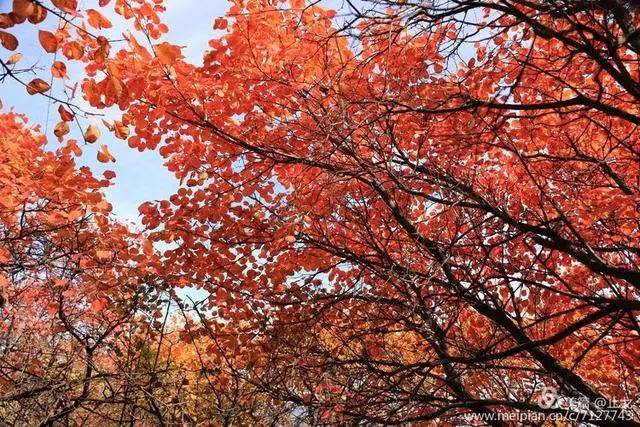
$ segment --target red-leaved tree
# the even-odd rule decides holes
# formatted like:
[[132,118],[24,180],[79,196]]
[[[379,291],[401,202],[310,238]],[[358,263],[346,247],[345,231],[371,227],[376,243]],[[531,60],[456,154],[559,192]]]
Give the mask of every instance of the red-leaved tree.
[[[234,0],[226,18],[215,19],[214,27],[225,34],[211,40],[201,66],[184,60],[179,46],[153,41],[164,32],[154,8],[127,8],[145,43],[128,34],[126,43],[107,50],[108,41],[81,37],[94,54],[83,58],[88,73],[82,86],[85,99],[96,109],[118,105],[124,113],[110,128],[133,148],[158,150],[183,185],[169,200],[146,203],[139,208],[151,239],[167,248],[153,273],[184,316],[175,326],[201,372],[215,372],[220,381],[201,397],[226,396],[215,423],[289,423],[294,417],[311,424],[510,424],[499,415],[559,416],[597,425],[637,425],[640,311],[640,143],[638,135],[640,95],[640,15],[634,3],[616,0],[574,1],[348,1],[336,12],[315,1]],[[181,301],[174,290],[193,287],[208,292],[206,301]],[[160,424],[174,420],[169,404],[151,411]],[[580,403],[565,408],[557,399]]]

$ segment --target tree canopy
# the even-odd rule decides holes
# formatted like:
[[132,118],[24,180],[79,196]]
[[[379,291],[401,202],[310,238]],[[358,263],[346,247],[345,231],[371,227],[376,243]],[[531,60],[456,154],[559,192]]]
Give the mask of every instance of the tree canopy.
[[[7,11],[0,10],[1,76],[22,83],[26,96],[48,97],[58,124],[47,132],[6,108],[0,117],[0,419],[10,424],[273,425],[518,425],[525,415],[553,426],[554,418],[596,425],[638,425],[639,421],[640,318],[640,11],[634,2],[621,0],[434,0],[371,0],[335,2],[292,0],[232,0],[226,17],[211,17],[213,33],[200,63],[187,61],[180,46],[166,41],[162,12],[172,6],[159,0],[102,0],[80,5],[74,0],[14,0]],[[115,162],[105,135],[112,134],[137,150],[157,150],[181,185],[168,200],[150,200],[140,206],[142,231],[119,222],[103,192],[114,177],[110,171],[101,178],[76,163],[83,150],[93,150],[101,163]],[[44,53],[53,56],[52,69],[21,68],[20,40],[11,33],[18,26],[33,26]],[[116,18],[129,30],[116,39],[108,34]],[[51,79],[64,79],[64,95],[51,90]],[[71,138],[72,126],[80,127],[83,141]],[[204,300],[189,297],[191,289],[205,293]],[[117,118],[100,118],[117,107]]]

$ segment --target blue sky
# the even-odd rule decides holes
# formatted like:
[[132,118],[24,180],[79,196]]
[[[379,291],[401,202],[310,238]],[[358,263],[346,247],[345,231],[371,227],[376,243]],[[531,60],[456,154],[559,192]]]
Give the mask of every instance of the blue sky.
[[[143,201],[163,199],[171,195],[177,187],[177,182],[163,165],[163,160],[156,151],[146,151],[142,153],[128,147],[125,141],[118,140],[102,126],[102,136],[97,144],[82,146],[84,153],[77,163],[90,166],[95,175],[100,175],[108,169],[116,172],[115,185],[105,191],[114,208],[114,213],[122,220],[138,223],[138,207]],[[212,25],[215,18],[224,15],[229,5],[225,0],[165,0],[167,11],[163,16],[170,30],[163,39],[184,47],[182,52],[191,62],[200,63],[202,54],[207,48],[208,42],[215,34]],[[32,124],[39,124],[47,134],[50,148],[55,149],[59,144],[53,133],[53,128],[58,121],[57,105],[50,104],[46,98],[39,96],[29,96],[23,86],[8,78],[0,86],[0,97],[5,111],[12,108],[17,112],[26,114]],[[35,64],[41,69],[34,75],[23,75],[23,80],[28,81],[37,76],[49,82],[50,76],[49,68],[54,56],[43,51],[39,43],[33,26],[26,24],[9,30],[21,40],[17,51],[24,55],[17,67],[25,67]],[[96,155],[100,144],[106,144],[118,161],[105,165],[97,162]],[[113,17],[114,28],[109,31],[117,38],[124,30],[129,28],[127,24]],[[0,12],[11,11],[12,0],[0,0]],[[58,21],[50,17],[43,24],[45,29],[55,30]],[[80,130],[72,127],[70,137],[82,140]],[[55,79],[53,89],[59,93],[63,81]],[[0,47],[0,55],[6,60],[12,53]],[[81,7],[90,7],[98,1],[81,1]],[[100,124],[101,120],[80,119],[84,126],[90,122]],[[81,69],[70,68],[70,75],[80,75]],[[107,116],[118,117],[117,110],[107,112]]]

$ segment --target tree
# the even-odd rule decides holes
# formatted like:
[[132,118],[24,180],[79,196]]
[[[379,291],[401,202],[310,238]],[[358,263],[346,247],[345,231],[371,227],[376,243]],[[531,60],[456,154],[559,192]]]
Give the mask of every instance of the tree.
[[[497,414],[563,415],[598,425],[637,425],[639,416],[632,410],[618,411],[612,420],[601,409],[638,396],[640,253],[638,103],[638,12],[633,4],[620,1],[496,1],[422,2],[378,0],[347,4],[339,13],[302,1],[235,0],[227,17],[213,23],[225,35],[211,41],[201,66],[184,61],[179,46],[151,41],[162,33],[156,15],[141,7],[128,9],[138,29],[149,36],[147,47],[130,34],[121,50],[84,58],[89,73],[82,86],[84,95],[95,109],[118,105],[124,112],[114,129],[133,129],[127,141],[133,149],[158,149],[183,185],[169,200],[144,204],[140,209],[152,240],[168,244],[157,273],[169,290],[190,287],[206,290],[211,297],[200,303],[175,302],[185,313],[182,340],[187,347],[208,339],[213,360],[248,401],[280,405],[284,413],[311,423],[400,423],[505,424]],[[583,402],[583,407],[564,408],[548,399],[555,396]],[[170,416],[168,410],[158,409],[157,420]],[[200,358],[193,362],[206,372],[207,362]],[[148,30],[139,19],[155,22]],[[228,424],[241,420],[221,417]]]

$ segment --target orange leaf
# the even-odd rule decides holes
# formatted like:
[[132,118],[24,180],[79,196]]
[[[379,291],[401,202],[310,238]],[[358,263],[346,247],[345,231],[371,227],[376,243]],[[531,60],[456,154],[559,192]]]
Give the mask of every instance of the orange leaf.
[[65,109],[63,105],[58,106],[58,111],[60,116],[63,121],[72,121],[74,117],[74,114]]
[[10,12],[9,15],[15,25],[24,23],[26,20],[26,18],[22,17],[20,17],[13,12]]
[[18,46],[18,41],[16,37],[8,32],[0,31],[0,43],[6,49],[11,51],[15,50]]
[[92,301],[91,304],[91,310],[94,312],[98,312],[103,311],[106,307],[108,303],[106,299],[104,298],[99,298],[97,299]]
[[87,9],[88,19],[88,24],[97,29],[108,28],[112,28],[112,23],[100,13],[93,9]]
[[56,37],[53,33],[44,30],[40,30],[38,35],[40,43],[44,50],[49,53],[53,53],[57,50],[58,46],[58,41]]
[[51,70],[53,77],[58,78],[62,78],[66,77],[67,71],[66,64],[60,61],[55,61],[52,65]]
[[71,221],[75,221],[80,218],[83,214],[83,211],[79,209],[77,209],[68,213],[67,218],[67,219]]
[[47,313],[51,316],[55,316],[58,311],[58,305],[54,303],[50,304],[49,304],[47,308]]
[[103,124],[109,131],[113,131],[113,125],[110,124],[107,120],[103,119],[102,120]]
[[27,92],[31,95],[35,95],[33,94],[39,93],[41,94],[46,92],[50,90],[50,85],[46,82],[39,78],[37,78],[33,80],[27,85]]
[[28,0],[13,0],[13,12],[18,18],[25,19],[31,16],[35,11],[35,4]]
[[228,23],[226,19],[224,18],[219,18],[215,19],[213,28],[222,30],[227,28]]
[[153,249],[153,244],[150,240],[146,239],[145,240],[143,244],[143,253],[147,255],[152,255],[153,253],[154,247]]
[[68,134],[70,130],[69,127],[68,123],[64,121],[59,121],[61,122],[57,123],[54,129],[54,135],[59,138],[61,138],[67,134]]
[[15,25],[15,23],[9,14],[5,13],[1,13],[3,14],[0,14],[0,28],[3,29],[9,28]]
[[165,42],[156,46],[155,50],[160,62],[166,65],[171,65],[176,62],[179,57],[181,57],[180,48],[177,46]]
[[84,49],[79,43],[75,41],[71,41],[63,46],[62,51],[67,59],[74,59],[78,60],[82,58],[84,54]]
[[52,0],[52,3],[58,8],[64,11],[69,12],[75,12],[77,9],[77,0]]
[[96,208],[104,212],[109,212],[113,209],[112,208],[111,204],[104,200],[102,200],[96,204]]
[[97,157],[98,161],[102,163],[115,162],[116,160],[112,154],[108,151],[108,147],[106,145],[102,145],[100,150],[97,155]]
[[11,253],[5,248],[0,248],[0,263],[8,263],[11,259]]
[[47,15],[47,10],[43,7],[39,5],[35,5],[35,7],[34,11],[28,18],[29,22],[33,24],[38,24],[42,22],[46,19]]
[[145,60],[147,60],[151,58],[151,56],[148,51],[148,50],[141,46],[134,37],[130,34],[125,37],[126,38],[132,51],[132,52],[141,57]]
[[82,154],[82,150],[78,147],[77,142],[76,140],[69,140],[66,145],[66,148],[73,152],[75,156],[81,156]]
[[94,143],[99,139],[100,135],[100,131],[98,127],[92,124],[87,129],[84,134],[84,140],[89,143]]
[[114,130],[116,138],[125,140],[129,137],[129,133],[130,133],[129,127],[123,124],[122,122],[116,121],[114,124]]

